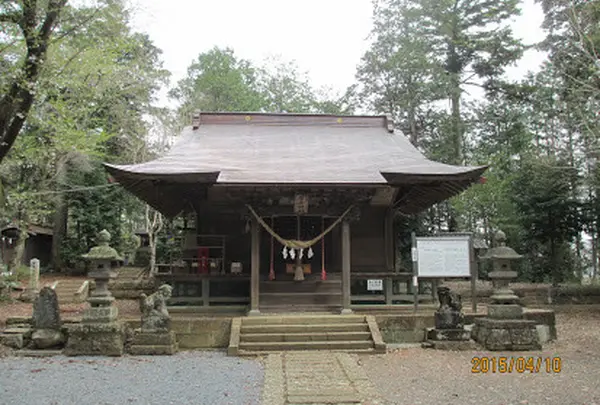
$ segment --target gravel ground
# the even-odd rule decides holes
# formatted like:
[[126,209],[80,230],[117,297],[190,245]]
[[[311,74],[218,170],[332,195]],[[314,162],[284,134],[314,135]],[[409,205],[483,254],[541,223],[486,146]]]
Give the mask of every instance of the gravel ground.
[[226,356],[223,352],[183,352],[173,356],[144,356],[116,358],[95,357],[57,357],[42,359],[9,357],[0,359],[0,405],[52,405],[88,404],[92,405],[149,404],[246,405],[259,404],[263,377],[263,367],[259,361]]
[[[380,395],[392,405],[430,405],[499,404],[560,405],[584,405],[600,404],[600,334],[600,306],[559,308],[557,315],[557,325],[559,341],[546,344],[542,352],[445,352],[417,348],[398,350],[382,355],[361,357],[361,362]],[[520,374],[514,370],[510,373],[472,373],[472,356],[487,357],[511,356],[560,357],[562,364],[561,373],[546,373],[545,368],[536,373],[527,372]]]

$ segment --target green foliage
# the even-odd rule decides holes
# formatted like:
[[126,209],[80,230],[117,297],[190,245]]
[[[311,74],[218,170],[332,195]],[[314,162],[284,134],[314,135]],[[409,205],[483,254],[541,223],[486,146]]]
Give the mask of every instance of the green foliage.
[[517,209],[524,242],[531,262],[533,279],[539,279],[541,274],[549,274],[554,284],[564,281],[565,275],[564,270],[574,266],[564,266],[570,262],[569,244],[573,242],[580,230],[580,217],[579,203],[572,192],[572,188],[576,183],[576,173],[572,167],[566,166],[564,161],[551,157],[543,159],[539,158],[523,162],[523,166],[514,180],[511,192]]
[[236,57],[233,50],[229,48],[221,49],[215,47],[206,53],[200,54],[194,62],[189,66],[187,77],[178,82],[177,87],[170,92],[170,96],[180,101],[179,118],[185,121],[189,120],[191,113],[197,109],[205,111],[260,111],[265,103],[264,99],[257,87],[257,81],[258,73],[249,61]]
[[181,104],[177,114],[181,123],[188,123],[192,112],[196,110],[207,111],[224,111],[314,113],[348,114],[354,111],[350,93],[338,96],[327,89],[314,89],[310,84],[306,73],[301,71],[294,62],[287,62],[276,59],[268,60],[262,67],[256,67],[252,62],[237,57],[231,48],[214,48],[202,54],[189,66],[187,76],[178,82],[177,87],[170,91],[170,96]]

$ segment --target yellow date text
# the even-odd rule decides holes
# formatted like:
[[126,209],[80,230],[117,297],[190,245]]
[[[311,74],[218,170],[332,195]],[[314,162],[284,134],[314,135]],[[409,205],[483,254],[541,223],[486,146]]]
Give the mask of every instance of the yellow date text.
[[471,372],[475,374],[497,373],[501,374],[512,373],[560,373],[562,369],[562,362],[560,357],[546,357],[524,356],[515,357],[503,356],[496,357],[492,356],[487,356],[477,357],[472,357],[471,364]]

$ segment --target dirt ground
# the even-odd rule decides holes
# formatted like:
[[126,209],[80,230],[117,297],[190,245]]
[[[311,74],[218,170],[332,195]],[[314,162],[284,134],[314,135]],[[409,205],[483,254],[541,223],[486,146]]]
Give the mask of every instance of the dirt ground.
[[[12,302],[4,302],[0,301],[0,328],[4,328],[7,317],[30,317],[32,314],[32,304],[19,301],[18,298],[21,293],[20,291],[13,291],[11,294]],[[64,319],[73,319],[80,318],[89,304],[84,303],[78,304],[60,304],[61,317]],[[137,300],[117,300],[116,303],[119,309],[119,315],[123,317],[137,317],[140,315],[139,310],[139,304]],[[65,279],[64,276],[43,275],[40,279],[40,287],[53,284],[56,281]],[[68,277],[69,280],[78,279],[85,280],[88,278],[82,277]],[[27,280],[23,280],[22,284],[27,286]]]
[[[600,404],[600,326],[600,306],[556,307],[558,341],[546,344],[541,352],[447,352],[416,348],[399,350],[383,355],[362,357],[361,362],[382,398],[389,404],[398,405],[479,404],[576,405]],[[495,372],[473,373],[473,357],[496,359],[502,356],[541,359],[542,365],[539,371],[518,373],[516,367],[510,372],[500,373],[498,367]],[[560,370],[547,372],[545,361],[560,358]]]

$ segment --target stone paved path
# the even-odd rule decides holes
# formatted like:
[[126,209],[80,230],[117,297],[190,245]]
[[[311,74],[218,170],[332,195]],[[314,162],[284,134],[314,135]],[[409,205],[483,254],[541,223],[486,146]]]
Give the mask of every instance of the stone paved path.
[[372,386],[365,373],[359,365],[357,356],[350,353],[318,351],[308,352],[286,352],[279,354],[272,354],[267,357],[265,367],[265,384],[263,390],[263,405],[337,404],[349,404],[373,405],[382,403],[375,398]]

